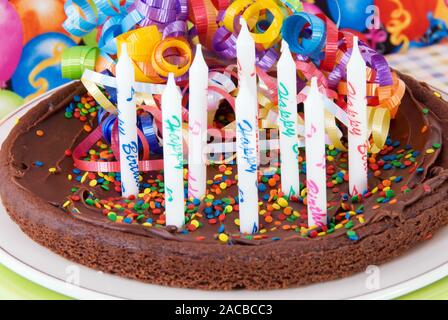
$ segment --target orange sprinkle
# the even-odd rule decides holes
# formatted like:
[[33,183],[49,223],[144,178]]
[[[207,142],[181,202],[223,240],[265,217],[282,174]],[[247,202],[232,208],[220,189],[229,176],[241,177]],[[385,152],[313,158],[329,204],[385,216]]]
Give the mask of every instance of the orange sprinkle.
[[36,133],[36,135],[40,137],[44,136],[44,131],[42,130],[37,130]]
[[275,186],[277,182],[276,179],[272,178],[271,177],[268,181],[269,186],[273,187]]
[[284,230],[290,230],[291,228],[291,226],[289,225],[283,225],[282,228]]
[[266,223],[271,223],[273,220],[272,216],[266,216],[264,219]]
[[423,133],[427,132],[428,128],[428,126],[426,125],[422,127],[421,132],[422,133]]

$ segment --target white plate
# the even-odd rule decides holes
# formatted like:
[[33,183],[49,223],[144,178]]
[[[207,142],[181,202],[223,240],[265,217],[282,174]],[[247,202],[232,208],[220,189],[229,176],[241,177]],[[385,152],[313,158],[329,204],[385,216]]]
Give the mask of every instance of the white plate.
[[[29,239],[9,217],[1,204],[0,206],[0,263],[26,278],[45,287],[71,297],[82,299],[218,299],[262,299],[266,300],[287,299],[388,299],[398,297],[428,285],[448,275],[448,228],[444,228],[429,241],[418,246],[399,258],[379,267],[372,267],[368,271],[340,280],[298,288],[272,291],[248,291],[212,292],[196,290],[171,288],[147,284],[99,272],[71,262],[55,254]],[[51,93],[50,92],[9,115],[0,125],[0,144],[4,141],[17,119]]]

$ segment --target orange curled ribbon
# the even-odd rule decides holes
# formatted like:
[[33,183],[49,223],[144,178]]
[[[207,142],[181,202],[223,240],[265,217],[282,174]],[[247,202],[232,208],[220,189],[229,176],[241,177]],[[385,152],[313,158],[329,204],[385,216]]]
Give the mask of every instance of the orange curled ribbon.
[[[179,38],[167,38],[158,43],[152,54],[151,61],[152,65],[158,74],[164,77],[168,77],[169,73],[173,73],[176,78],[183,75],[188,71],[192,61],[192,53],[191,49],[189,45],[186,41]],[[175,58],[180,60],[175,64],[173,64],[167,61],[167,58],[165,58],[165,53],[169,50],[178,53]]]

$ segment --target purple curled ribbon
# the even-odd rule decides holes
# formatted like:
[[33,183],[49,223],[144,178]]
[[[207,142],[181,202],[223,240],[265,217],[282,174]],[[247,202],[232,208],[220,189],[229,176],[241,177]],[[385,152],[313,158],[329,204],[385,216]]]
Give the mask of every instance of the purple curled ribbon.
[[[376,71],[376,77],[375,82],[379,83],[381,87],[389,86],[393,85],[392,73],[386,60],[382,55],[377,52],[361,41],[359,42],[360,46],[361,54],[366,62],[368,66]],[[352,50],[351,49],[345,52],[340,61],[340,62],[328,76],[328,84],[330,88],[335,90],[341,80],[347,79],[346,70],[351,54]]]
[[137,0],[135,3],[136,10],[144,17],[138,24],[143,27],[151,25],[156,25],[163,34],[163,38],[171,36],[178,36],[185,35],[187,30],[186,21],[188,17],[188,0]]

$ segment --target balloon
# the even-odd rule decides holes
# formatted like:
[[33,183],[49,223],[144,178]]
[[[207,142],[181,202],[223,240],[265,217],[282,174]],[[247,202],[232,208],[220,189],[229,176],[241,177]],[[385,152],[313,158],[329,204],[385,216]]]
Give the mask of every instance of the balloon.
[[15,7],[21,18],[24,31],[24,38],[23,44],[25,44],[34,37],[41,34],[49,32],[58,32],[65,33],[62,24],[66,18],[64,10],[64,0],[40,0],[36,1],[24,0],[12,0],[11,3]]
[[[438,0],[407,1],[399,0],[375,0],[376,5],[381,8],[380,13],[381,21],[386,27],[391,20],[401,21],[402,23],[406,20],[405,16],[410,16],[409,25],[402,30],[401,33],[408,37],[410,41],[417,40],[422,37],[429,27],[428,12],[434,12],[436,8]],[[398,16],[398,19],[394,19],[392,13]]]
[[23,98],[16,94],[16,93],[6,90],[0,90],[0,119],[1,119],[14,110],[21,106],[24,102]]
[[4,87],[6,82],[13,74],[20,60],[22,49],[23,30],[19,16],[12,5],[6,0],[0,0],[0,38],[2,42],[0,45],[0,88]]
[[348,1],[344,0],[328,0],[327,3],[329,12],[334,22],[340,21],[340,28],[356,30],[362,32],[366,30],[366,22],[371,14],[372,13],[366,13],[366,8],[369,6],[374,4],[374,0],[352,0]]
[[320,14],[324,12],[317,6],[313,4],[309,3],[303,3],[303,7],[305,12],[313,14]]
[[12,78],[12,87],[15,92],[29,100],[49,90],[57,87],[69,81],[66,79],[62,79],[61,72],[61,56],[64,49],[76,45],[74,41],[66,35],[58,33],[46,33],[36,37],[27,43],[23,50],[23,54],[20,62]]

